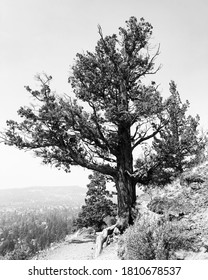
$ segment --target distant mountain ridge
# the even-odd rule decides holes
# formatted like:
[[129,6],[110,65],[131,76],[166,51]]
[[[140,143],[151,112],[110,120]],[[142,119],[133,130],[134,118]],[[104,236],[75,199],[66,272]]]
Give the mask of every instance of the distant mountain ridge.
[[86,189],[79,186],[73,186],[41,186],[24,188],[10,189],[0,189],[0,207],[6,207],[37,206],[49,206],[62,205],[64,204],[69,205],[72,207],[81,206],[84,202],[85,195],[86,193]]

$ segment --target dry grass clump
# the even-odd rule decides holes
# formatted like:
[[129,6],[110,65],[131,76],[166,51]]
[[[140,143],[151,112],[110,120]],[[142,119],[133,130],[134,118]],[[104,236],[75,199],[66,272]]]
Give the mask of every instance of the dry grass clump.
[[172,222],[165,220],[149,220],[148,217],[143,217],[136,220],[135,224],[127,229],[120,240],[118,254],[121,259],[132,260],[162,260],[177,259],[176,252],[179,250],[189,250],[194,251],[195,249],[193,246],[195,237],[186,224],[179,221]]

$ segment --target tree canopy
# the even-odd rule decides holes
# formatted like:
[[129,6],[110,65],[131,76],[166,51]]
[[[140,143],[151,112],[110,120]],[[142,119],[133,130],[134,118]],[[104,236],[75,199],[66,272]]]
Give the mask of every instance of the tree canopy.
[[[38,102],[40,106],[28,107],[21,107],[17,113],[25,120],[19,123],[12,121],[6,122],[9,128],[6,134],[8,144],[15,145],[21,149],[31,149],[47,163],[63,165],[68,171],[73,164],[82,166],[109,175],[115,175],[117,158],[120,151],[119,143],[122,132],[122,127],[134,130],[130,140],[132,152],[140,144],[155,135],[163,125],[163,120],[160,114],[163,109],[162,99],[154,83],[149,86],[142,84],[141,80],[145,75],[155,73],[154,66],[154,60],[158,53],[151,57],[148,50],[148,41],[152,33],[152,26],[143,19],[139,22],[133,16],[127,23],[127,29],[119,28],[120,41],[117,35],[103,37],[102,31],[99,26],[100,39],[97,44],[94,52],[87,52],[83,54],[77,54],[75,64],[72,68],[72,75],[69,79],[77,99],[73,100],[69,97],[59,97],[48,87],[52,76],[38,77],[42,89],[33,91],[29,86],[25,87],[28,91]],[[82,105],[78,104],[78,100],[84,101],[91,110],[86,111]],[[147,121],[149,123],[148,132],[145,125]]]

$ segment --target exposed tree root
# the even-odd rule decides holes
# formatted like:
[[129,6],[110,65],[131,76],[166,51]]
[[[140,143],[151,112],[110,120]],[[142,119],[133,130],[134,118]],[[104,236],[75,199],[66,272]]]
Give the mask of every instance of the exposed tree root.
[[101,233],[99,233],[96,239],[95,254],[95,258],[99,256],[102,251],[103,247],[103,244],[107,241],[109,236],[114,232],[114,230],[117,226],[117,224],[113,225],[104,229]]
[[103,246],[106,241],[106,245],[107,245],[110,235],[114,234],[112,233],[118,234],[122,234],[129,225],[130,224],[128,216],[120,217],[117,220],[116,224],[110,226],[106,228],[100,233],[98,235],[96,239],[95,254],[95,258],[99,256],[101,254],[103,247]]

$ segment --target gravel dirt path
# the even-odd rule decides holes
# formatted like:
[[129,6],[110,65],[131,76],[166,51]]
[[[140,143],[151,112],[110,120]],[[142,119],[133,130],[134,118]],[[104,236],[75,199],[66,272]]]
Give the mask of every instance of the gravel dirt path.
[[[95,244],[94,242],[72,243],[63,242],[53,247],[38,254],[34,259],[39,260],[90,260],[94,259],[95,261],[94,252],[95,248]],[[95,259],[98,260],[116,260],[120,259],[117,256],[116,244],[110,244],[109,246],[105,247],[100,255]]]
[[94,242],[78,243],[72,243],[66,244],[68,243],[64,242],[47,250],[40,253],[34,258],[37,260],[89,260],[94,258],[94,252],[95,244]]

